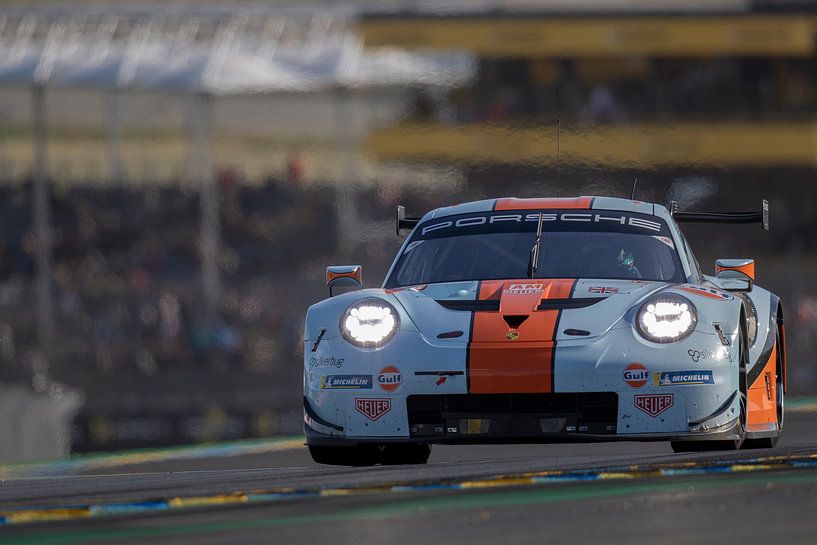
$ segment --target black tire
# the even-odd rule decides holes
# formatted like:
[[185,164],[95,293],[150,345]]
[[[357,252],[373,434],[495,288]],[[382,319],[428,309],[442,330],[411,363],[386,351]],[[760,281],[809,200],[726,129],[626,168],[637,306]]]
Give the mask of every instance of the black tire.
[[745,320],[741,314],[739,334],[739,382],[740,412],[738,424],[738,439],[722,441],[671,441],[671,447],[675,453],[702,452],[729,450],[739,450],[745,442],[747,415],[747,372],[749,353]]
[[374,445],[342,446],[330,446],[308,445],[309,452],[312,458],[316,463],[330,465],[355,466],[371,466],[379,463],[380,453],[378,447]]
[[741,448],[745,450],[750,449],[760,449],[773,448],[777,444],[779,437],[777,434],[776,436],[763,438],[747,439]]
[[381,455],[381,462],[385,465],[426,464],[431,452],[431,446],[422,444],[389,444],[384,446]]
[[747,439],[742,446],[743,449],[754,449],[771,448],[775,447],[777,443],[784,424],[784,398],[785,394],[783,390],[782,355],[780,349],[780,330],[775,329],[776,337],[775,341],[778,345],[776,364],[776,403],[778,430],[776,435],[772,437],[753,439]]
[[672,441],[671,446],[674,453],[706,452],[726,450],[736,450],[733,445],[734,441]]

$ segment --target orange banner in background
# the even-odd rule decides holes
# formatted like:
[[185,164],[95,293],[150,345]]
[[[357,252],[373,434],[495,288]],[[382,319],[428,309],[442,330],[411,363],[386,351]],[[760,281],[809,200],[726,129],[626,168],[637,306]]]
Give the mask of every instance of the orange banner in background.
[[362,21],[360,25],[366,46],[391,46],[456,50],[468,50],[485,57],[613,57],[627,55],[671,57],[750,56],[809,56],[815,53],[813,18],[800,16],[734,16],[548,17],[506,18],[374,18]]
[[[683,165],[712,167],[733,166],[817,166],[817,120],[784,122],[696,122],[663,124],[652,123],[561,128],[560,141],[560,158],[563,162],[582,163],[613,167],[643,167]],[[525,163],[543,165],[554,164],[556,153],[556,129],[552,127],[519,127],[497,124],[472,124],[455,126],[430,123],[412,123],[376,130],[369,135],[365,143],[366,152],[374,158],[382,160],[424,160],[471,164],[490,163]]]

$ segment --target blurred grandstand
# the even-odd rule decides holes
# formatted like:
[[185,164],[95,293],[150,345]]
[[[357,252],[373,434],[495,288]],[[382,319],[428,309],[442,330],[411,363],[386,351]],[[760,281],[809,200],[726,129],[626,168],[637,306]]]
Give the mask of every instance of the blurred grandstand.
[[[795,393],[817,390],[817,367],[810,358],[817,338],[817,185],[817,12],[802,3],[740,0],[649,2],[620,0],[435,2],[414,0],[401,2],[235,3],[30,5],[0,9],[0,376],[5,384],[25,384],[40,397],[80,392],[86,401],[73,420],[73,450],[94,450],[299,432],[301,326],[305,307],[324,296],[323,267],[332,263],[362,262],[369,285],[381,279],[398,244],[390,219],[398,202],[417,212],[462,200],[506,194],[628,194],[635,178],[640,199],[664,202],[673,197],[687,207],[754,209],[762,196],[772,200],[773,231],[763,237],[745,227],[688,231],[703,264],[717,257],[757,256],[761,283],[780,293],[787,305],[792,367],[790,386]],[[556,176],[557,129],[560,167]]]

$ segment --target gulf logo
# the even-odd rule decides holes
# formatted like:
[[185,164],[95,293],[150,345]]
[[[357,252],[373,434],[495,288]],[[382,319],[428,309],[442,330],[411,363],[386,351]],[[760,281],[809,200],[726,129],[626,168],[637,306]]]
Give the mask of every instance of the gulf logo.
[[402,375],[399,369],[394,366],[387,366],[380,370],[377,376],[377,382],[384,391],[391,392],[396,391],[400,386],[402,382]]
[[625,382],[630,386],[636,388],[640,388],[646,384],[650,377],[650,372],[645,366],[639,363],[630,363],[625,369],[623,376]]

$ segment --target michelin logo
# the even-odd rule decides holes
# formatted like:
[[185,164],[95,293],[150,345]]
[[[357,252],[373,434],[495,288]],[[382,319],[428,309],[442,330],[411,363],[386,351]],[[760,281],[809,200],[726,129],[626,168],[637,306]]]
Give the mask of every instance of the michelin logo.
[[373,375],[324,375],[321,381],[321,389],[372,389],[373,383]]
[[707,384],[714,384],[713,371],[677,371],[675,372],[656,372],[654,375],[654,386],[698,385]]

